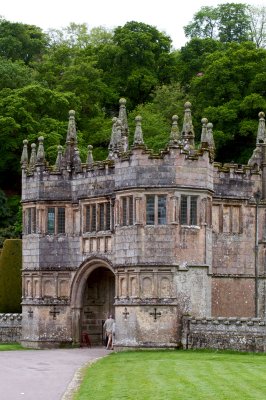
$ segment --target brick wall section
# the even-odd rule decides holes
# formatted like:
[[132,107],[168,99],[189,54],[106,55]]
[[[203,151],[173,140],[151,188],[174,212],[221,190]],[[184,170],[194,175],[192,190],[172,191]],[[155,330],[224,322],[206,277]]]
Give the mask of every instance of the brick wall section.
[[202,349],[204,348],[220,350],[227,350],[265,352],[266,350],[266,321],[258,318],[225,318],[221,317],[215,318],[195,318],[183,317],[182,344],[183,348],[190,349]]
[[3,343],[9,343],[20,342],[21,337],[22,325],[22,314],[13,313],[15,314],[8,313],[4,314],[5,313],[1,313],[0,316],[0,342]]

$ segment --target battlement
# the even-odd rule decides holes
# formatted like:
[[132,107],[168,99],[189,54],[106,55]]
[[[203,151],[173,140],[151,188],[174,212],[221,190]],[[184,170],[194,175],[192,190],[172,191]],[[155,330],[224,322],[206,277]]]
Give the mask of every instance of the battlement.
[[196,318],[190,317],[192,318],[188,318],[188,320],[191,324],[199,326],[203,325],[206,326],[218,326],[222,327],[225,326],[236,326],[244,328],[254,326],[266,326],[266,321],[260,318],[229,317],[228,318],[224,317],[212,317],[200,318]]
[[[128,142],[128,125],[124,99],[120,99],[119,118],[113,118],[113,123],[107,159],[103,161],[93,161],[93,147],[89,144],[86,162],[82,163],[80,158],[78,146],[74,110],[69,111],[69,121],[65,149],[59,144],[55,166],[49,166],[45,158],[44,143],[44,137],[39,137],[38,149],[35,143],[31,143],[31,154],[28,156],[28,141],[24,140],[24,145],[21,160],[23,186],[27,186],[28,191],[35,181],[47,181],[54,182],[85,179],[95,181],[104,176],[120,173],[125,168],[130,168],[133,177],[127,176],[129,184],[140,185],[140,179],[134,179],[134,174],[145,176],[144,169],[150,168],[150,172],[158,173],[162,172],[159,181],[154,180],[152,185],[163,184],[165,179],[165,185],[177,184],[175,177],[177,173],[186,175],[185,169],[191,169],[191,163],[198,164],[197,168],[205,168],[213,161],[214,147],[212,132],[212,124],[208,124],[204,119],[202,144],[199,149],[195,149],[194,138],[194,130],[191,116],[190,103],[186,103],[183,127],[180,134],[177,122],[178,116],[172,116],[173,123],[166,148],[157,154],[147,148],[144,142],[140,116],[136,116],[136,126],[134,134],[133,145],[129,149]],[[143,180],[143,186],[147,186],[150,182],[150,176],[148,181]],[[174,171],[170,172],[172,167],[176,167]]]
[[7,325],[21,323],[20,321],[22,320],[22,314],[18,313],[0,313],[0,326],[2,326],[5,324],[9,324]]
[[[264,142],[259,141],[253,155],[249,161],[248,165],[240,165],[233,163],[227,163],[223,164],[214,162],[215,147],[212,130],[213,126],[206,118],[202,118],[202,129],[200,146],[196,149],[194,141],[195,137],[189,101],[185,105],[185,111],[182,129],[179,133],[178,118],[175,114],[172,118],[172,126],[168,143],[165,149],[156,154],[147,148],[144,142],[140,116],[136,116],[136,125],[133,144],[129,149],[128,142],[128,125],[125,104],[125,99],[121,99],[118,119],[114,117],[109,148],[108,159],[101,161],[93,161],[93,147],[89,144],[86,162],[82,163],[79,153],[76,130],[75,113],[72,109],[69,113],[69,121],[65,149],[59,144],[57,157],[54,166],[50,166],[45,159],[44,139],[40,136],[37,152],[35,143],[31,144],[31,153],[28,157],[28,143],[25,139],[21,160],[22,172],[22,201],[47,200],[74,201],[83,197],[110,195],[114,191],[124,190],[129,188],[164,187],[182,187],[203,189],[215,193],[219,196],[225,194],[246,197],[252,196],[254,188],[261,179],[263,159],[265,153]],[[266,137],[264,114],[260,113],[259,127],[258,131],[260,137]]]
[[266,349],[266,323],[265,319],[257,318],[227,318],[223,317],[211,318],[199,318],[183,317],[183,332],[182,343],[184,348],[197,349],[206,348],[220,350],[229,349],[243,351],[257,351],[264,352]]

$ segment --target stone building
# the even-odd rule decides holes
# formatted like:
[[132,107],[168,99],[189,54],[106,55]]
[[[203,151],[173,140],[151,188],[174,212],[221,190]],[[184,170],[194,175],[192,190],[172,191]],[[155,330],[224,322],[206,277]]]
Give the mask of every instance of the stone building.
[[90,144],[86,163],[81,162],[78,147],[74,111],[69,111],[69,121],[65,149],[58,145],[58,154],[55,165],[51,167],[46,163],[43,140],[40,136],[38,147],[31,143],[31,153],[28,157],[28,144],[25,139],[21,161],[22,169],[23,241],[23,293],[22,342],[24,346],[41,348],[80,343],[84,332],[88,333],[92,344],[102,344],[103,337],[102,324],[109,313],[114,314],[116,322],[116,348],[133,347],[176,347],[181,344],[183,318],[189,315],[196,318],[229,317],[265,317],[266,225],[266,134],[264,113],[260,112],[256,147],[248,165],[214,163],[215,148],[211,123],[202,118],[201,143],[196,147],[190,105],[186,102],[182,128],[178,126],[178,116],[173,116],[167,148],[156,155],[146,148],[141,125],[141,117],[137,117],[133,145],[128,145],[128,129],[125,100],[121,98],[118,118],[114,118],[108,154],[106,161],[94,162]]

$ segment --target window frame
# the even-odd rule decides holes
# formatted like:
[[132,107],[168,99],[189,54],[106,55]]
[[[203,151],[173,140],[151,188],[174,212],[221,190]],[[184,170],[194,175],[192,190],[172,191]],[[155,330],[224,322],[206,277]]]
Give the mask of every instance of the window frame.
[[107,201],[97,202],[84,205],[85,210],[83,230],[84,233],[92,233],[108,231],[108,233],[111,229],[111,203]]
[[133,226],[134,224],[134,199],[133,195],[130,195],[126,196],[122,196],[121,199],[121,215],[120,222],[121,226]]
[[[165,194],[156,194],[150,193],[152,194],[146,194],[146,226],[160,226],[167,225],[167,195]],[[160,205],[160,200],[163,200],[164,205]],[[148,209],[149,205],[150,207],[150,212]]]
[[[47,234],[52,235],[65,234],[66,232],[66,207],[62,206],[52,206],[52,205],[47,207],[46,222],[46,230]],[[49,219],[49,213],[54,216],[53,217],[52,219]],[[51,221],[52,221],[52,225],[51,227],[49,226],[50,222]]]
[[25,234],[36,234],[37,232],[37,214],[36,207],[26,207],[24,213],[24,228],[23,230]]
[[180,214],[179,212],[180,219],[180,223],[181,225],[190,226],[198,226],[198,201],[199,195],[181,194],[180,201]]

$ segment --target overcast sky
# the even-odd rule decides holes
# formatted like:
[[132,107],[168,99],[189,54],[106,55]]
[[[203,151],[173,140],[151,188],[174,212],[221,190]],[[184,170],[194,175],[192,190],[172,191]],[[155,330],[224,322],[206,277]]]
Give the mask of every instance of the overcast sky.
[[165,32],[172,38],[174,48],[179,48],[185,44],[186,40],[183,30],[183,26],[187,25],[192,19],[194,14],[203,6],[214,6],[225,3],[244,3],[259,6],[265,6],[265,0],[251,0],[247,1],[239,0],[233,0],[229,1],[223,0],[121,0],[24,0],[2,0],[0,7],[0,15],[9,21],[26,23],[39,26],[44,30],[51,28],[62,28],[67,26],[70,22],[81,23],[86,23],[90,29],[94,27],[101,26],[108,28],[113,28],[117,26],[122,26],[129,21],[136,21],[155,26],[160,31]]

